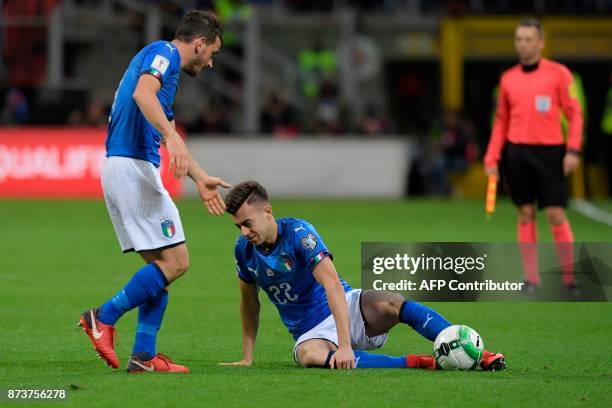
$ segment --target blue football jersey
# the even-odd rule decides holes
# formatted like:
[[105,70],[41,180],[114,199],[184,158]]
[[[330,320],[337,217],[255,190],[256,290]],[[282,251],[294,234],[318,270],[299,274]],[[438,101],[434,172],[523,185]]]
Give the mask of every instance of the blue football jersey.
[[[244,282],[257,285],[266,292],[270,300],[277,308],[283,322],[295,339],[317,325],[331,314],[324,289],[316,280],[313,274],[314,267],[326,257],[331,255],[323,241],[312,225],[305,220],[290,218],[277,219],[278,231],[278,238],[273,248],[268,251],[254,245],[242,235],[236,240],[235,253],[238,275]],[[345,291],[350,291],[351,287],[342,279],[340,279]]]
[[160,161],[159,149],[161,137],[159,133],[146,119],[139,109],[132,97],[141,74],[149,74],[154,76],[161,82],[161,89],[157,92],[157,97],[169,122],[174,119],[172,107],[178,85],[181,66],[181,60],[178,50],[172,43],[164,41],[156,41],[143,48],[131,61],[122,79],[116,92],[109,119],[109,125],[106,142],[107,156],[117,156],[130,157],[148,161],[159,167]]

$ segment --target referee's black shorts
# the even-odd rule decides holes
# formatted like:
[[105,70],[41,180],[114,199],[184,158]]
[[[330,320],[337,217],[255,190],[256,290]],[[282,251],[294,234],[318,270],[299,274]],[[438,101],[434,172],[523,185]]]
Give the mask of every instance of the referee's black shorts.
[[568,186],[567,179],[563,173],[563,160],[565,153],[565,145],[521,145],[508,142],[504,154],[504,170],[514,204],[518,206],[537,203],[539,209],[555,206],[567,207],[568,199]]

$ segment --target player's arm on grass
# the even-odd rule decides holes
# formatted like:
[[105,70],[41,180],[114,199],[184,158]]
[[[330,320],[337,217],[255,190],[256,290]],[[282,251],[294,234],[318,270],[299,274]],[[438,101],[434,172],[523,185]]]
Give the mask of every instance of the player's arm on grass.
[[338,340],[338,349],[331,358],[330,363],[330,368],[347,369],[355,368],[355,363],[354,354],[352,350],[350,338],[348,309],[343,286],[340,281],[339,277],[330,258],[326,257],[317,264],[313,271],[314,278],[324,287],[326,294],[328,303],[336,324]]
[[250,366],[253,361],[255,343],[259,325],[260,302],[258,296],[257,285],[254,283],[247,283],[241,279],[239,280],[241,297],[240,304],[240,311],[242,330],[243,356],[242,360],[228,363],[220,363],[220,365],[245,366]]

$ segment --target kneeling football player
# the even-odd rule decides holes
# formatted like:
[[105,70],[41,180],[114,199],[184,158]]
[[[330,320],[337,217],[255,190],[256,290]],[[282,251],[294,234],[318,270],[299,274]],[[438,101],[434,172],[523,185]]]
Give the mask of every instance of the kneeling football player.
[[[225,198],[226,208],[241,233],[235,244],[235,254],[241,294],[240,310],[243,336],[243,360],[223,365],[251,365],[259,321],[259,304],[258,287],[262,288],[276,307],[284,324],[295,339],[294,358],[301,366],[344,369],[357,368],[416,368],[437,369],[434,355],[420,355],[390,356],[363,351],[382,347],[387,338],[389,330],[399,323],[406,324],[431,341],[444,329],[452,324],[430,308],[416,302],[405,300],[402,295],[385,291],[353,289],[336,273],[330,252],[313,226],[304,220],[292,218],[274,218],[266,189],[254,180],[237,184]],[[493,353],[484,350],[480,367],[484,370],[497,370],[505,368],[504,355]]]

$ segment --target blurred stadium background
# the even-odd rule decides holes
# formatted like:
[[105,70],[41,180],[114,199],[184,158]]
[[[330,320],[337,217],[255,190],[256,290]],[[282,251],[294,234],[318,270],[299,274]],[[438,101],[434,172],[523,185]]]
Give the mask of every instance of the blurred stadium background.
[[[216,67],[195,79],[183,78],[175,104],[176,119],[195,155],[210,171],[234,182],[247,178],[261,179],[275,196],[350,197],[397,197],[431,195],[482,199],[485,183],[480,160],[489,137],[497,82],[502,71],[516,63],[512,32],[521,17],[539,16],[547,33],[545,55],[568,65],[579,82],[585,118],[585,165],[571,179],[573,197],[602,198],[612,193],[612,1],[543,0],[525,1],[491,0],[370,0],[366,1],[242,0],[181,1],[139,0],[2,0],[0,23],[0,196],[100,196],[97,178],[107,117],[116,87],[131,57],[145,44],[160,38],[170,40],[176,23],[185,11],[195,8],[215,10],[226,24],[225,46],[215,62]],[[288,178],[284,169],[299,156],[310,163]],[[185,183],[184,195],[194,194],[190,183]],[[177,196],[182,186],[170,187]]]
[[[488,141],[496,87],[501,71],[516,63],[512,32],[522,17],[540,17],[547,35],[545,55],[565,63],[580,81],[586,115],[584,165],[571,179],[573,197],[596,201],[597,208],[578,201],[594,220],[570,211],[577,241],[609,242],[612,209],[608,196],[612,191],[612,0],[342,0],[175,1],[113,0],[0,0],[0,217],[2,224],[0,286],[2,337],[0,344],[0,387],[67,388],[71,394],[67,406],[140,406],[144,405],[221,406],[379,406],[507,406],[610,406],[610,352],[595,346],[611,334],[610,303],[440,303],[432,305],[450,318],[477,328],[490,348],[505,352],[510,369],[500,373],[354,370],[346,373],[297,369],[290,356],[292,342],[271,304],[262,299],[262,322],[254,366],[242,371],[216,365],[239,358],[241,343],[232,245],[237,232],[226,219],[206,216],[189,180],[181,184],[166,176],[164,183],[177,200],[188,237],[193,268],[177,285],[159,339],[160,349],[193,369],[190,376],[128,376],[103,368],[74,324],[79,312],[108,297],[142,263],[137,256],[121,256],[101,195],[99,179],[108,112],[115,90],[131,57],[147,42],[170,38],[182,13],[193,8],[215,9],[226,22],[225,44],[212,69],[196,78],[182,78],[175,105],[176,119],[195,157],[210,172],[234,183],[256,178],[271,190],[276,215],[302,217],[314,223],[334,253],[335,266],[352,285],[359,286],[361,241],[515,241],[515,208],[503,198],[491,223],[484,219],[485,178],[480,161]],[[397,328],[385,349],[387,353],[431,353],[431,345],[410,330]],[[123,338],[117,349],[123,364],[129,352],[137,314],[131,313],[117,326]],[[551,240],[547,225],[540,223],[540,237]]]

